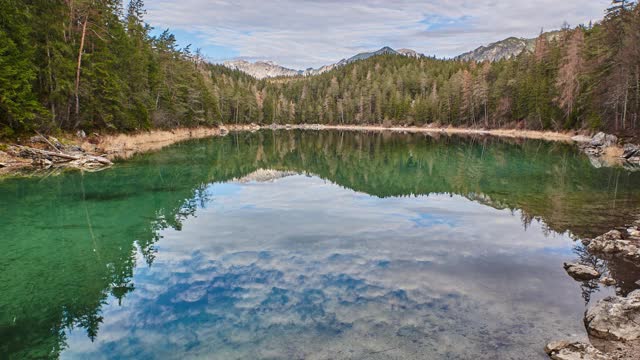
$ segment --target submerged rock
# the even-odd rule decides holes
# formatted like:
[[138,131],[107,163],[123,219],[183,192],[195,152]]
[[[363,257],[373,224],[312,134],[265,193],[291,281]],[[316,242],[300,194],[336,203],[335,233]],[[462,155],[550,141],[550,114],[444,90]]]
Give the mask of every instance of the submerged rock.
[[564,268],[570,276],[576,280],[582,281],[591,280],[599,277],[600,273],[595,269],[589,266],[584,265],[575,263],[564,263]]
[[609,358],[593,346],[592,345],[580,342],[554,341],[545,346],[545,352],[551,359],[558,360],[605,360]]
[[617,282],[615,279],[608,277],[602,277],[604,278],[600,279],[599,283],[604,285],[607,286],[613,286],[617,284]]
[[586,311],[584,320],[588,334],[598,339],[618,341],[631,341],[640,339],[640,290],[636,290],[626,297],[612,296],[599,301],[592,307]]

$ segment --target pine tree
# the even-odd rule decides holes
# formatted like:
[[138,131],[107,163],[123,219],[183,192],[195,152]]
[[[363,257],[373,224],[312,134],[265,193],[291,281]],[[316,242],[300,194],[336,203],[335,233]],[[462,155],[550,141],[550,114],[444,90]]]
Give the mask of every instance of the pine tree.
[[30,123],[42,109],[36,100],[33,88],[33,83],[36,78],[36,70],[33,63],[33,56],[34,50],[30,39],[31,33],[29,25],[31,18],[27,7],[21,0],[0,0],[0,51],[0,124],[4,124],[5,128],[0,128],[0,135],[10,133],[15,129],[29,128],[34,124]]

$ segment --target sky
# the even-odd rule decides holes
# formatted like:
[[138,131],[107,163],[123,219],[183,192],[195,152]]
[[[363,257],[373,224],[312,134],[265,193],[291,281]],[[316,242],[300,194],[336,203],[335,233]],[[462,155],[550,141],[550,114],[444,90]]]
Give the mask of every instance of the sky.
[[192,43],[192,49],[200,48],[210,60],[219,61],[240,58],[252,61],[269,60],[294,69],[315,68],[350,57],[360,52],[376,50],[384,46],[395,48],[410,48],[422,53],[439,57],[452,57],[486,44],[511,36],[534,37],[543,29],[548,30],[558,29],[566,22],[573,26],[602,18],[610,0],[393,0],[179,0],[146,0],[146,21],[158,31],[168,28],[174,33],[182,47]]

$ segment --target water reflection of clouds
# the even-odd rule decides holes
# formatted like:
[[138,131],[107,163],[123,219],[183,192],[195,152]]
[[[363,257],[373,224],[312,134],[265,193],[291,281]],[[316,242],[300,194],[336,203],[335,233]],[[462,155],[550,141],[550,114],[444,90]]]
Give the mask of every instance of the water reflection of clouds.
[[126,297],[121,308],[113,301],[103,308],[104,323],[94,344],[79,332],[71,331],[66,358],[102,357],[177,358],[205,356],[211,358],[412,358],[471,358],[483,353],[486,358],[534,358],[542,355],[538,346],[550,338],[565,337],[579,328],[574,284],[561,273],[561,257],[549,253],[547,249],[567,249],[572,244],[566,235],[544,236],[539,224],[525,232],[519,218],[506,211],[495,210],[455,195],[382,199],[363,197],[315,178],[297,176],[266,184],[250,183],[228,189],[218,184],[209,189],[214,195],[209,206],[184,222],[182,231],[166,230],[153,266],[137,268],[134,280],[136,290]]

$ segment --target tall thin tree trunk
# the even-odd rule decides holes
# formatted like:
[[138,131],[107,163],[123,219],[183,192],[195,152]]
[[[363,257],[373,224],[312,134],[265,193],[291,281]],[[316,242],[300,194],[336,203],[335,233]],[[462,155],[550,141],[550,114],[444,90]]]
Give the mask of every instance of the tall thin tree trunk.
[[628,83],[627,81],[625,88],[626,86],[625,93],[625,98],[623,111],[622,126],[623,130],[625,130],[626,126],[627,107],[628,103],[628,98],[629,88]]
[[485,100],[484,104],[485,120],[485,126],[488,127],[489,127],[489,121],[488,114],[487,103]]
[[239,97],[236,102],[236,112],[235,117],[236,117],[235,121],[236,125],[238,125],[239,113]]
[[[49,89],[50,107],[52,119],[52,123],[55,123],[56,119],[56,111],[55,102],[51,98],[53,95],[54,89],[53,72],[51,64],[52,63],[51,58],[51,53],[50,49],[48,35],[46,41],[47,62],[49,82]],[[62,123],[60,123],[59,127],[62,127]]]
[[75,112],[76,116],[79,116],[80,107],[79,96],[79,90],[81,70],[82,60],[86,35],[86,31],[88,22],[88,16],[86,16],[83,24],[83,28],[82,33],[78,56],[76,76],[75,89]]

